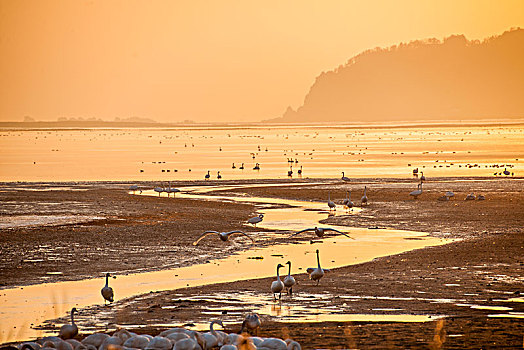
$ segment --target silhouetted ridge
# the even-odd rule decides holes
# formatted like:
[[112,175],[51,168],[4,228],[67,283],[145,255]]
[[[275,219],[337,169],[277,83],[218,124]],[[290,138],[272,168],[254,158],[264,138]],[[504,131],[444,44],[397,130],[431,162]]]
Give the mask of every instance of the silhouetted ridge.
[[450,119],[507,118],[524,117],[524,30],[518,28],[481,41],[475,40],[469,41],[462,35],[455,35],[440,41],[436,39],[419,40],[404,44],[364,51],[333,71],[325,72],[318,76],[304,100],[304,104],[295,111],[289,107],[278,121],[287,122],[331,121],[337,122],[436,119]]

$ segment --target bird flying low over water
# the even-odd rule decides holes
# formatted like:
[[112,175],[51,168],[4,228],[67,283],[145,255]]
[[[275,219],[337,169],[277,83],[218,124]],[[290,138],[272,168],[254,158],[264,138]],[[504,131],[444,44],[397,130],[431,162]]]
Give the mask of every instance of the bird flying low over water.
[[320,238],[322,238],[324,235],[326,231],[333,231],[343,235],[349,238],[354,239],[348,235],[347,234],[335,229],[329,228],[322,228],[316,227],[314,228],[310,228],[298,231],[287,238],[290,238],[299,234],[303,232],[312,231],[314,231],[316,235]]
[[256,225],[256,224],[262,221],[264,216],[263,214],[259,214],[258,216],[250,218],[249,220],[248,218],[248,223],[253,224],[255,227]]
[[192,244],[196,246],[203,238],[204,238],[209,235],[214,234],[218,235],[220,239],[224,242],[228,240],[230,235],[240,234],[245,236],[251,240],[254,244],[254,240],[244,232],[237,230],[233,231],[226,232],[210,231],[206,231]]

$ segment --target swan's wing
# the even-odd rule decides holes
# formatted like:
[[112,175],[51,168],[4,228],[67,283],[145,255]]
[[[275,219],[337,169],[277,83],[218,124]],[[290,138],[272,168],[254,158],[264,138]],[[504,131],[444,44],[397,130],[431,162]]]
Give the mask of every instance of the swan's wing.
[[215,231],[205,231],[197,240],[193,242],[193,246],[194,244],[195,246],[205,237],[211,234],[218,234],[219,236],[219,232]]
[[306,272],[309,274],[310,274],[316,269],[314,268],[307,268]]
[[353,238],[348,235],[347,234],[335,229],[329,228],[325,228],[324,231],[334,231],[343,235],[351,239],[355,239]]
[[301,230],[295,233],[288,237],[289,238],[299,234],[303,232],[309,231],[313,231],[316,229],[312,228],[308,228],[308,229]]
[[248,235],[242,231],[236,230],[237,231],[233,231],[227,232],[228,236],[230,234],[232,235],[237,234],[241,234],[245,236],[251,240],[253,244],[254,242],[254,240]]

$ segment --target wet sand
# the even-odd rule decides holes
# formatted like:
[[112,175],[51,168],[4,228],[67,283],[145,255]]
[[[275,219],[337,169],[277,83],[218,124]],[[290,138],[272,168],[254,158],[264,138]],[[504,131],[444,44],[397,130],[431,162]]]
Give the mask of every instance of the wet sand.
[[[306,348],[386,348],[391,347],[456,348],[523,347],[524,322],[522,318],[492,317],[487,316],[524,312],[520,293],[524,293],[523,267],[524,263],[524,197],[521,179],[438,179],[425,183],[425,193],[414,202],[407,194],[417,186],[412,180],[375,180],[346,183],[329,180],[322,184],[293,190],[283,187],[271,187],[229,190],[259,196],[326,201],[328,189],[336,201],[343,200],[345,188],[352,188],[352,200],[358,204],[364,184],[368,186],[369,204],[362,213],[330,217],[322,222],[353,227],[382,227],[408,229],[463,240],[447,245],[412,251],[334,270],[323,278],[319,287],[307,280],[306,275],[293,273],[298,281],[293,298],[284,297],[281,303],[272,302],[269,291],[270,278],[160,292],[118,301],[110,308],[96,306],[80,311],[84,324],[99,327],[103,325],[157,325],[140,330],[146,332],[163,329],[162,324],[202,323],[212,318],[221,318],[230,330],[239,330],[242,317],[247,311],[265,311],[261,335],[291,336]],[[213,227],[224,231],[239,226],[256,211],[254,205],[246,204],[130,196],[121,189],[127,186],[108,183],[73,185],[88,191],[0,191],[2,203],[26,201],[72,203],[57,210],[66,213],[87,215],[96,214],[105,218],[91,223],[39,228],[1,229],[0,234],[2,253],[0,274],[3,287],[68,279],[78,279],[100,274],[104,271],[129,271],[160,269],[231,253],[246,246],[235,242],[226,245],[214,240],[205,241],[193,250],[188,249],[189,244],[218,217],[227,216],[227,220],[215,222]],[[322,322],[296,322],[284,317],[299,311],[306,315],[318,313],[344,320],[353,315],[430,315],[435,321],[413,323],[352,321]],[[455,199],[448,202],[438,202],[436,198],[451,188],[456,193]],[[463,201],[469,192],[485,194],[486,201]],[[64,275],[47,275],[48,271],[61,271]],[[49,213],[49,207],[42,207],[41,214]],[[45,260],[34,264],[21,260]],[[329,258],[323,257],[323,262],[329,266]],[[44,328],[52,328],[58,319]],[[20,207],[16,213],[24,214]]]

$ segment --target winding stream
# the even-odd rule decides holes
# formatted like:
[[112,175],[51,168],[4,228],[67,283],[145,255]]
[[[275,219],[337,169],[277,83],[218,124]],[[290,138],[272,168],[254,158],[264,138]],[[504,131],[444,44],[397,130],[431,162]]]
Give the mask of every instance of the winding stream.
[[[353,228],[329,226],[348,233],[354,240],[340,235],[322,239],[322,244],[310,244],[309,241],[299,242],[290,239],[289,243],[259,247],[255,244],[248,249],[222,259],[212,260],[207,263],[160,271],[122,275],[110,282],[114,290],[116,300],[155,291],[167,290],[247,279],[268,277],[274,275],[275,266],[288,260],[292,260],[295,273],[304,272],[307,267],[316,265],[315,249],[319,249],[322,266],[326,268],[335,268],[368,261],[378,257],[396,254],[411,250],[448,243],[452,241],[428,236],[424,233],[395,230]],[[104,283],[104,278],[34,285],[2,290],[0,294],[0,342],[19,341],[42,336],[44,332],[31,328],[46,320],[62,316],[73,307],[81,308],[102,303],[100,290]],[[258,226],[270,230],[288,230],[292,231],[317,226],[319,221],[327,217],[326,203],[276,199],[270,198],[215,195],[208,195],[213,191],[261,185],[247,185],[243,186],[213,186],[181,188],[182,192],[176,197],[209,200],[222,200],[255,203],[263,207],[258,211],[266,216]],[[338,215],[356,215],[360,209],[349,214],[339,209]],[[153,191],[143,191],[142,195],[159,195]],[[302,234],[317,238],[312,232]],[[337,315],[337,320],[344,316]]]

